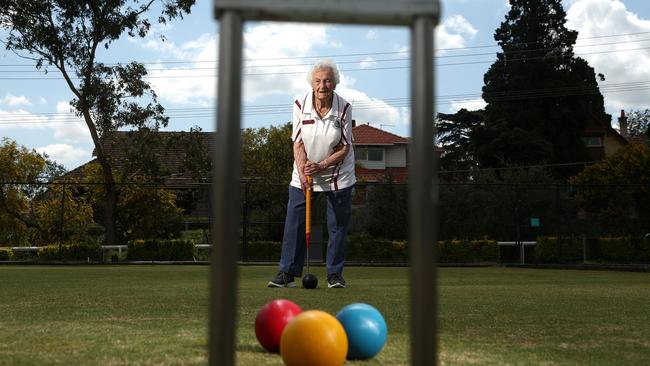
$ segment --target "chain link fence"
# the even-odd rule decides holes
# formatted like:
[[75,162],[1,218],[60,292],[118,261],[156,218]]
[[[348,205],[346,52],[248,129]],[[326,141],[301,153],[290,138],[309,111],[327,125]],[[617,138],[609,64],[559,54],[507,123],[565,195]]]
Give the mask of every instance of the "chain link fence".
[[[544,261],[575,263],[605,258],[609,261],[646,261],[643,246],[650,241],[650,220],[645,208],[642,187],[632,185],[588,187],[592,197],[602,197],[601,207],[584,200],[585,187],[555,184],[507,184],[445,183],[438,186],[438,196],[433,198],[438,208],[438,221],[430,224],[438,226],[438,241],[465,241],[490,240],[499,243],[499,262]],[[30,183],[0,182],[2,189],[0,204],[0,248],[31,248],[52,245],[71,245],[77,243],[104,244],[106,202],[102,183]],[[190,183],[158,184],[133,182],[116,184],[118,194],[114,218],[117,240],[110,249],[109,258],[123,255],[121,247],[135,240],[190,240],[196,245],[199,259],[208,259],[212,234],[211,183]],[[383,261],[393,259],[407,263],[406,253],[398,255],[378,247],[389,245],[404,251],[408,234],[407,185],[392,183],[360,183],[355,186],[353,198],[353,217],[349,232],[350,247],[363,242],[363,250],[350,248],[359,261],[371,261],[383,250]],[[240,192],[240,212],[232,212],[241,218],[240,252],[242,261],[276,260],[282,239],[288,194],[288,184],[242,180]],[[314,260],[322,261],[327,242],[326,203],[324,195],[315,195],[312,215]],[[613,243],[603,244],[602,238],[627,238],[627,255],[603,255]],[[550,248],[548,244],[541,251],[540,238],[572,238]]]

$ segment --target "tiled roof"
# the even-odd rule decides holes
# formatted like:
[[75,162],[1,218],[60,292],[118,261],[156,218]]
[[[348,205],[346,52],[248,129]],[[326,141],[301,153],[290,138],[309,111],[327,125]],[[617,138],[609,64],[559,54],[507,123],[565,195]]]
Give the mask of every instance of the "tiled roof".
[[[157,131],[156,142],[145,147],[149,152],[158,156],[162,165],[163,170],[167,172],[167,181],[174,180],[176,185],[184,181],[189,182],[193,181],[190,173],[184,167],[187,144],[191,143],[195,145],[200,144],[207,151],[211,151],[213,145],[215,134],[214,132],[201,132],[192,136],[197,138],[197,141],[188,141],[189,133],[185,132]],[[125,154],[129,150],[128,146],[133,146],[139,144],[135,140],[135,135],[128,132],[119,131],[114,134],[112,139],[105,142],[104,147],[108,155],[112,157],[114,172],[123,171],[129,162]],[[58,180],[66,180],[79,179],[83,178],[83,170],[86,165],[96,162],[98,159],[94,159],[72,170]]]
[[408,139],[388,132],[374,127],[368,124],[362,124],[353,128],[354,144],[371,145],[385,145],[404,144],[408,143]]

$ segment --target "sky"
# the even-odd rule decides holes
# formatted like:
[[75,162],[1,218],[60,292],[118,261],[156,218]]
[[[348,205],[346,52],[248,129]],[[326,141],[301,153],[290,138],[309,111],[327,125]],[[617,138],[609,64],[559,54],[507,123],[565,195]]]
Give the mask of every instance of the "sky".
[[[251,128],[283,124],[290,121],[292,101],[309,90],[306,75],[310,66],[318,59],[329,58],[336,62],[341,74],[341,81],[335,91],[352,103],[356,124],[366,123],[404,137],[410,136],[409,85],[410,32],[404,27],[333,25],[308,23],[246,22],[244,26],[243,102],[242,127]],[[216,71],[218,56],[219,23],[212,18],[212,0],[197,0],[197,4],[185,19],[155,27],[145,39],[124,37],[98,54],[99,60],[109,63],[143,62],[148,69],[150,82],[170,117],[170,124],[164,130],[185,131],[197,125],[206,131],[215,131]],[[613,115],[613,127],[621,110],[644,110],[650,108],[650,3],[646,0],[566,0],[562,3],[567,14],[568,27],[580,32],[574,51],[606,78],[599,83],[607,112]],[[46,74],[36,71],[33,63],[1,48],[0,53],[0,138],[11,138],[21,145],[47,155],[68,169],[72,169],[92,159],[93,144],[85,124],[72,113],[69,102],[74,98],[55,68]],[[493,38],[494,32],[510,9],[507,0],[442,0],[441,20],[434,33],[436,112],[452,113],[461,108],[478,109],[485,105],[481,98],[483,76],[500,50]],[[0,31],[0,40],[7,34]]]

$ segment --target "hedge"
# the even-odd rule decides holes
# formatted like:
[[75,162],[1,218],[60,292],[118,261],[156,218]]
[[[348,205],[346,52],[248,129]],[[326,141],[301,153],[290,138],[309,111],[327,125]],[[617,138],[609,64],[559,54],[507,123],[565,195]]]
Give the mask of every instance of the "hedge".
[[[274,241],[247,241],[247,255],[246,260],[251,261],[266,261],[271,260],[275,261],[280,259],[281,249],[282,243]],[[241,254],[243,260],[243,251]]]
[[151,239],[147,240],[133,240],[128,243],[127,260],[140,261],[186,261],[194,259],[194,242],[189,240],[165,239],[160,239],[156,240]]
[[11,250],[4,249],[0,249],[0,261],[6,261],[10,259],[11,255]]
[[464,240],[447,240],[438,242],[437,251],[437,257],[439,262],[461,263],[492,262],[499,262],[499,250],[497,242],[492,240],[476,240],[472,241]]
[[54,244],[42,247],[38,250],[38,256],[39,260],[48,261],[101,261],[102,257],[102,249],[100,244],[86,244],[83,243],[79,244],[68,244],[62,245]]
[[535,256],[538,263],[558,263],[577,262],[583,260],[583,243],[582,238],[576,237],[538,237],[535,249]]
[[535,252],[538,263],[570,263],[581,262],[585,259],[590,262],[609,263],[646,263],[650,262],[650,239],[646,238],[630,237],[618,237],[590,238],[585,241],[580,237],[538,237]]
[[[391,240],[376,238],[364,233],[356,233],[349,236],[346,254],[346,260],[351,261],[371,263],[375,262],[384,263],[406,263],[408,259],[408,246],[406,241]],[[496,241],[488,240],[478,240],[474,241],[438,241],[438,261],[445,262],[469,263],[474,262],[499,262],[499,249]],[[280,258],[282,242],[270,241],[248,241],[247,246],[247,261],[258,261],[269,260],[276,261]]]

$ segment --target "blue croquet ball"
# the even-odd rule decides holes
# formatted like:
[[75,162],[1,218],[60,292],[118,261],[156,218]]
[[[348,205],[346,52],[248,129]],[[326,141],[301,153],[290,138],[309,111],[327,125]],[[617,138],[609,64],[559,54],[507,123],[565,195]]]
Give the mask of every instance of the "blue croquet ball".
[[313,289],[317,287],[318,283],[318,279],[315,275],[311,274],[306,274],[302,279],[302,283],[304,288],[309,289]]
[[353,303],[340,310],[336,317],[343,326],[347,335],[349,345],[348,350],[347,359],[352,360],[362,360],[372,358],[381,351],[385,344],[387,337],[387,325],[381,313],[373,306],[363,303]]

